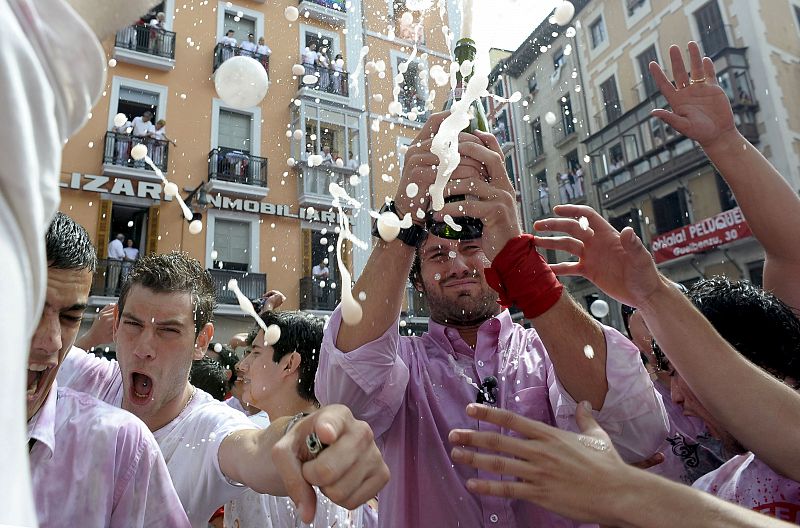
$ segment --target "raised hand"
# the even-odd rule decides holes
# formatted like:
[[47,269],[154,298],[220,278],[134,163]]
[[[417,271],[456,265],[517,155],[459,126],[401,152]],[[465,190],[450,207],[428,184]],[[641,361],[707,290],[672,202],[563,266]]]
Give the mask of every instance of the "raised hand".
[[730,132],[736,132],[732,109],[727,95],[718,84],[713,61],[708,57],[702,57],[697,42],[690,41],[688,47],[691,69],[691,75],[687,72],[680,48],[673,44],[669,50],[675,85],[671,83],[660,66],[654,62],[650,63],[649,68],[659,89],[666,99],[672,110],[657,109],[652,111],[652,115],[660,119],[682,134],[698,142],[705,149]]
[[109,344],[113,342],[113,333],[115,318],[115,302],[105,306],[96,316],[89,330],[85,333],[76,341],[74,345],[87,351],[94,347],[104,344]]
[[[629,226],[620,233],[590,207],[577,205],[559,205],[553,209],[560,218],[550,218],[537,221],[534,225],[535,230],[563,232],[570,236],[548,237],[536,237],[536,245],[541,248],[565,251],[579,258],[578,262],[563,262],[549,266],[558,275],[581,276],[592,282],[611,297],[630,306],[642,307],[664,284],[649,253]],[[585,217],[589,224],[581,225],[580,217]]]

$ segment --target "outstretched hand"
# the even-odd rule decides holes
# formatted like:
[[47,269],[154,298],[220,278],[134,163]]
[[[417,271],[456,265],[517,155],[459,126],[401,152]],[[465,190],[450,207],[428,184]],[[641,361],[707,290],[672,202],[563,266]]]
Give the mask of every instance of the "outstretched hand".
[[657,109],[652,111],[652,115],[660,119],[682,134],[696,141],[705,149],[730,132],[737,132],[729,99],[718,83],[713,62],[709,57],[702,57],[697,43],[691,40],[688,45],[691,73],[687,72],[680,48],[673,44],[669,51],[675,84],[671,83],[661,67],[655,62],[650,62],[649,69],[659,89],[666,99],[672,110]]
[[560,218],[550,218],[537,221],[533,227],[538,231],[555,231],[565,233],[570,236],[546,237],[536,236],[536,245],[540,248],[565,251],[579,258],[578,262],[563,262],[549,266],[559,276],[582,276],[618,301],[636,307],[644,306],[650,297],[664,284],[649,253],[631,228],[627,227],[620,233],[590,207],[577,205],[559,205],[553,209]]

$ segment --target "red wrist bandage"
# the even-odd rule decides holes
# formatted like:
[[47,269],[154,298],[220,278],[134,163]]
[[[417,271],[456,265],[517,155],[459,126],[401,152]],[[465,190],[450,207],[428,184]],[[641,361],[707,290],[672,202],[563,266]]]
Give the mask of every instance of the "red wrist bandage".
[[563,286],[542,256],[537,252],[533,235],[524,234],[510,240],[495,258],[490,267],[484,270],[487,283],[500,294],[498,302],[505,308],[515,305],[522,310],[526,318],[530,319],[540,316],[552,307],[562,295]]

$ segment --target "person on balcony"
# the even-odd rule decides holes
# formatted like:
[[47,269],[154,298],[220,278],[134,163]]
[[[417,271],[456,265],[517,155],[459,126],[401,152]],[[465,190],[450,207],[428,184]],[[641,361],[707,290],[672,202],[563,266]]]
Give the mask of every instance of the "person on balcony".
[[578,165],[575,171],[576,186],[576,190],[579,196],[583,196],[585,194],[584,179],[584,172],[582,166]]
[[127,120],[122,125],[112,127],[112,132],[114,133],[115,149],[115,153],[114,164],[121,165],[125,164],[129,156],[131,145],[130,135],[132,130],[132,125],[131,121]]
[[122,263],[125,258],[125,254],[123,246],[123,242],[126,238],[124,234],[120,233],[109,243],[107,257],[107,268],[106,275],[107,279],[106,288],[106,296],[116,296],[116,292],[119,285],[119,281]]
[[330,79],[331,75],[330,62],[329,58],[327,54],[328,52],[327,48],[323,48],[318,54],[317,59],[317,65],[319,68],[320,76],[318,85],[320,90],[328,92],[330,91]]
[[148,53],[158,55],[163,55],[163,50],[164,32],[166,28],[166,18],[164,12],[158,12],[155,17],[149,21],[149,32]]
[[122,273],[121,279],[123,283],[126,279],[129,271],[133,264],[138,259],[139,255],[139,250],[134,247],[134,243],[132,239],[128,239],[126,242],[126,247],[123,248],[124,256],[122,267]]
[[344,81],[344,61],[343,57],[341,53],[336,55],[333,65],[333,69],[334,71],[332,84],[333,92],[338,95],[345,95],[342,89]]
[[325,164],[333,164],[334,161],[331,152],[330,146],[325,145],[327,146],[324,146],[321,154],[322,156],[322,163]]
[[312,281],[315,300],[321,304],[323,304],[327,298],[326,293],[325,283],[328,280],[330,271],[326,263],[326,259],[322,258],[319,263],[312,268]]
[[148,145],[151,157],[155,165],[165,171],[165,158],[164,154],[166,149],[166,143],[169,142],[176,146],[176,142],[167,136],[165,126],[167,122],[163,119],[159,119],[156,124],[153,131],[149,136],[153,141]]
[[249,33],[247,41],[242,41],[239,46],[240,50],[240,55],[252,57],[257,50],[258,46],[255,41],[254,33]]
[[[146,143],[146,140],[155,132],[155,128],[152,122],[153,115],[151,111],[144,111],[142,116],[138,116],[133,119],[132,124],[133,144]],[[144,168],[144,160],[138,160],[134,162],[134,167]]]
[[271,48],[267,45],[266,45],[264,37],[259,37],[257,46],[256,53],[257,54],[255,58],[261,62],[267,72],[269,70],[268,65],[269,57],[272,52]]
[[318,59],[317,45],[315,42],[311,42],[303,51],[302,56],[302,65],[304,66],[306,75],[314,75],[316,71],[317,57]]
[[538,186],[539,200],[542,210],[542,214],[549,214],[551,210],[550,204],[549,193],[549,189],[545,181],[540,181]]
[[354,155],[352,151],[349,151],[349,158],[346,165],[348,169],[356,171],[359,167],[359,162],[358,158]]
[[223,62],[228,59],[236,55],[237,40],[234,37],[234,29],[230,29],[226,31],[226,35],[222,37],[218,43],[222,45],[222,49],[220,51],[220,62]]

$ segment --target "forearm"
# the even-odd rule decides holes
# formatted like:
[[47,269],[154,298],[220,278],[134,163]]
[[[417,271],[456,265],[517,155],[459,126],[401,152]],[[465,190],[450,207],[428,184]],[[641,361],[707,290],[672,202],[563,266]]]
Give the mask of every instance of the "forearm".
[[87,351],[91,350],[92,348],[102,344],[92,333],[91,331],[87,331],[75,341],[74,346]]
[[635,468],[626,468],[619,487],[611,486],[617,493],[606,502],[614,511],[610,513],[610,517],[616,520],[615,525],[623,527],[656,528],[670,528],[676,525],[676,519],[680,519],[679,524],[685,528],[775,528],[795,526],[724,501],[706,493]]
[[[607,349],[604,335],[601,326],[578,306],[568,294],[564,293],[556,303],[546,312],[532,321],[544,345],[559,380],[564,388],[576,402],[589,401],[595,410],[601,410],[608,388],[606,373],[606,363]],[[588,358],[584,350],[587,345],[591,346],[594,355],[592,359]]]
[[250,429],[231,433],[227,438],[223,440],[219,450],[219,462],[222,473],[230,480],[243,484],[259,493],[280,496],[286,496],[287,492],[282,479],[277,470],[276,466],[271,459],[272,447],[280,440],[291,417],[283,417],[273,421],[267,429]]
[[800,395],[748,361],[731,347],[682,293],[667,284],[664,279],[661,287],[640,309],[653,336],[672,364],[706,408],[738,440],[772,468],[795,480],[800,480],[800,430],[792,424],[800,423]]
[[414,249],[399,240],[388,243],[378,239],[366,266],[354,288],[354,292],[368,292],[365,301],[360,301],[363,313],[361,321],[355,326],[342,325],[336,339],[336,347],[344,352],[349,352],[380,337],[396,320],[401,310],[408,276],[414,256]]

